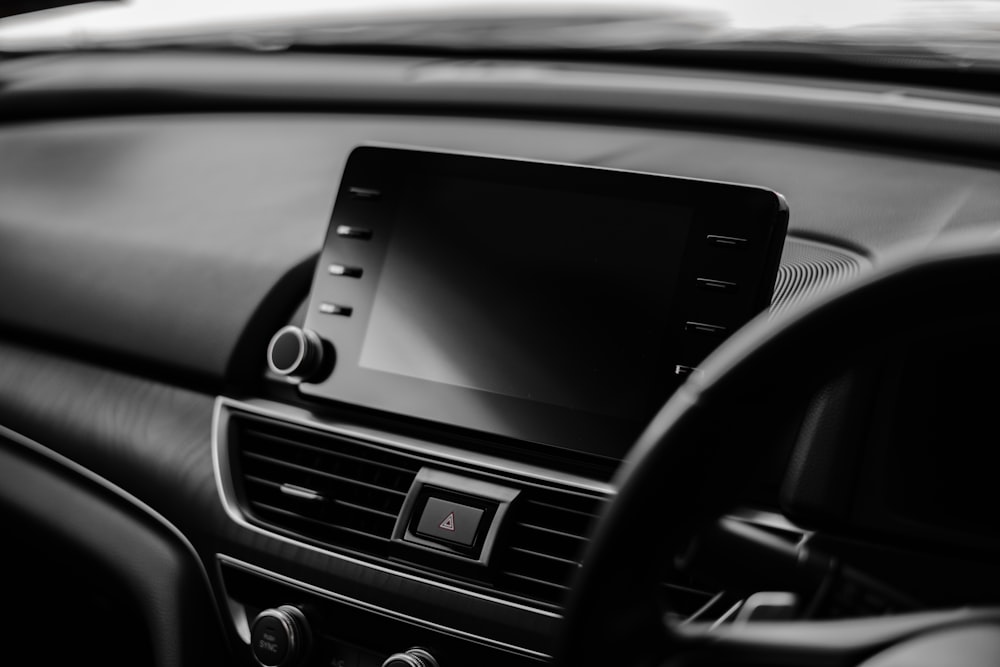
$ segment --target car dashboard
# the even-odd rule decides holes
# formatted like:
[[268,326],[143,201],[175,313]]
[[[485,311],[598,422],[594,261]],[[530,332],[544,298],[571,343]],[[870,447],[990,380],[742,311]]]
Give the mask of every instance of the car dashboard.
[[[195,665],[532,665],[549,663],[557,651],[560,624],[594,524],[617,493],[616,472],[646,424],[602,437],[553,419],[563,438],[533,438],[517,426],[490,429],[318,391],[267,362],[274,333],[315,320],[314,274],[330,273],[321,254],[352,152],[360,146],[396,146],[756,186],[780,193],[788,203],[787,228],[757,322],[779,320],[867,277],[899,254],[918,253],[954,233],[975,234],[987,244],[1000,232],[1000,169],[995,159],[999,101],[994,95],[790,75],[594,62],[409,55],[165,51],[28,55],[0,63],[0,450],[0,516],[5,517],[7,575],[27,582],[9,617],[45,665],[75,655],[97,635],[114,633],[97,655],[110,664]],[[814,618],[849,619],[997,603],[995,497],[981,445],[991,432],[989,396],[965,390],[991,369],[989,339],[906,339],[859,356],[832,377],[821,376],[795,404],[756,406],[763,430],[728,433],[760,454],[742,473],[743,497],[690,551],[665,561],[659,587],[673,623],[705,629],[752,621],[750,601],[798,586],[799,612]],[[805,539],[817,556],[807,578],[784,557]],[[651,507],[635,526],[655,537],[671,530]],[[828,351],[806,348],[794,362],[807,369]],[[492,528],[460,534],[467,521]]]

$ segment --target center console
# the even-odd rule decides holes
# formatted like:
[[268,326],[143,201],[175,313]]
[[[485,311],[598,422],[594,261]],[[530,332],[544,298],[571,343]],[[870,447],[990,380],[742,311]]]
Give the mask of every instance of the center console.
[[268,667],[305,664],[440,667],[462,664],[534,664],[544,662],[593,523],[614,490],[606,481],[572,468],[570,460],[618,461],[665,400],[721,341],[769,305],[789,215],[781,195],[762,188],[608,169],[367,144],[354,150],[347,161],[302,322],[278,330],[267,349],[270,374],[295,388],[292,402],[220,398],[216,408],[215,463],[220,496],[230,516],[239,526],[319,564],[309,573],[279,572],[230,554],[217,555],[234,622],[256,663]]

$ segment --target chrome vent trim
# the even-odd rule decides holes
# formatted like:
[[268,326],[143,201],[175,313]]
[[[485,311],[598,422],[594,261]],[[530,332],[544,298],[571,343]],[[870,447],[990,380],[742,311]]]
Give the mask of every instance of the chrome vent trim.
[[[522,485],[523,491],[511,516],[512,521],[497,552],[497,581],[492,589],[451,584],[349,555],[350,551],[316,539],[312,539],[262,520],[247,511],[240,480],[239,451],[234,440],[234,425],[243,422],[267,423],[296,432],[307,431],[311,436],[346,441],[376,456],[398,457],[408,462],[398,467],[415,471],[424,465],[441,466],[441,462],[409,449],[396,451],[384,443],[377,443],[305,418],[290,418],[271,409],[225,397],[218,397],[214,419],[213,456],[219,494],[228,514],[239,525],[276,539],[382,572],[538,614],[558,618],[572,579],[588,542],[593,523],[603,506],[614,495],[611,486],[594,482],[592,487],[541,487],[538,479],[511,477],[507,469],[493,469],[509,482]],[[665,589],[675,591],[666,598],[674,605],[678,618],[686,619],[699,603],[712,597],[709,593],[691,588],[684,583],[664,583]],[[314,487],[291,482],[277,492],[310,504],[319,501],[315,496],[327,497]],[[562,544],[554,549],[545,547],[546,540]]]
[[325,544],[377,556],[385,556],[393,529],[411,483],[421,465],[418,460],[373,448],[361,442],[269,420],[237,414],[230,422],[231,453],[238,496],[242,510],[252,521]]

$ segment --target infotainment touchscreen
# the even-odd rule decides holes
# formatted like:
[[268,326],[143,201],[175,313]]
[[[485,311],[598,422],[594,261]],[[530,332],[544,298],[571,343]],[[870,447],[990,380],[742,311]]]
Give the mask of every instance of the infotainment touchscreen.
[[690,209],[661,202],[457,178],[420,177],[409,183],[401,194],[359,358],[360,367],[596,413],[629,418],[639,418],[656,380],[655,369],[668,328],[666,305],[672,298],[691,218]]
[[305,394],[503,438],[619,456],[664,400],[715,346],[769,303],[787,222],[787,210],[780,195],[761,188],[599,168],[380,146],[355,148],[346,165],[315,276],[304,328],[312,341],[319,341],[328,362],[298,385]]

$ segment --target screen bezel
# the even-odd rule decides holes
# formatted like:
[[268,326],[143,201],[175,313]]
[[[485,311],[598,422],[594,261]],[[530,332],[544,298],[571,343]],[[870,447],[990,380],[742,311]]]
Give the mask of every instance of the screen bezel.
[[[755,253],[739,300],[745,313],[735,327],[769,304],[787,220],[787,209],[781,196],[762,188],[611,169],[382,146],[361,146],[352,151],[344,171],[315,278],[305,325],[331,344],[337,358],[333,372],[321,382],[300,384],[304,394],[522,441],[557,446],[619,458],[643,428],[648,418],[623,419],[471,388],[449,385],[367,368],[358,364],[401,196],[409,174],[453,174],[489,182],[529,186],[545,183],[558,190],[649,200],[690,210],[688,244],[679,253],[678,286],[695,275],[699,254],[697,239],[708,233],[739,235],[753,240]],[[638,412],[650,417],[681,381],[672,371],[684,334],[676,325],[696,297],[678,287],[666,306],[672,324],[664,342],[664,357],[649,370],[653,385],[648,405]],[[332,280],[326,268],[333,262],[364,267],[362,279]],[[363,241],[345,239],[335,232],[342,224],[372,230],[371,238]],[[351,306],[351,317],[323,315],[318,308],[325,301]],[[522,230],[530,243],[530,230]],[[358,187],[368,195],[357,196]]]

